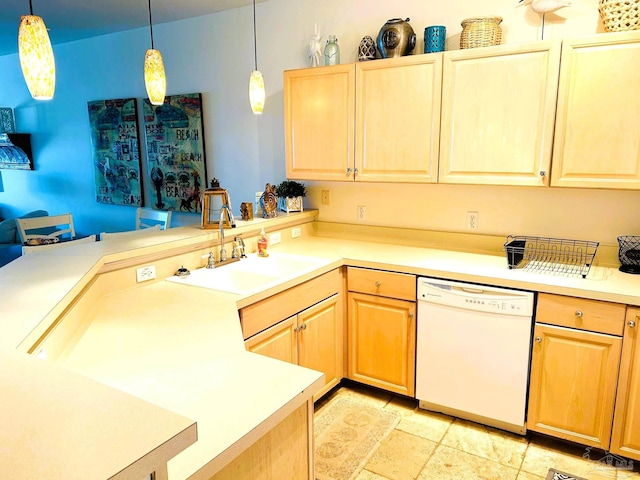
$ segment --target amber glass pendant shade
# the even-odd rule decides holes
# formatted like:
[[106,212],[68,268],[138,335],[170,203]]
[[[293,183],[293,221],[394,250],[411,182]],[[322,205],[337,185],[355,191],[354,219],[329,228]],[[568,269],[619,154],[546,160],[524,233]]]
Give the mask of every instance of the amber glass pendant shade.
[[45,23],[41,17],[33,15],[26,15],[21,17],[18,38],[19,57],[22,71],[28,88],[33,98],[37,100],[49,100],[53,98],[55,90],[55,62],[52,47]]
[[263,112],[265,101],[265,88],[263,76],[261,72],[257,70],[255,70],[251,73],[249,85],[249,96],[251,108],[254,114],[262,114]]
[[145,84],[150,103],[153,105],[163,105],[166,92],[166,79],[164,66],[162,56],[159,50],[152,49],[148,49],[145,56],[144,69]]

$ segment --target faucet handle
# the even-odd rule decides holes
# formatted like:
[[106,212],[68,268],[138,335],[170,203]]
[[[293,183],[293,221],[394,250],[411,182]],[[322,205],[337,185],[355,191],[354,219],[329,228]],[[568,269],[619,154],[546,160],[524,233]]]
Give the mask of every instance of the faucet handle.
[[237,242],[238,244],[234,246],[233,253],[233,258],[246,258],[245,249],[245,244],[242,237],[240,235],[236,235],[234,238],[234,242]]

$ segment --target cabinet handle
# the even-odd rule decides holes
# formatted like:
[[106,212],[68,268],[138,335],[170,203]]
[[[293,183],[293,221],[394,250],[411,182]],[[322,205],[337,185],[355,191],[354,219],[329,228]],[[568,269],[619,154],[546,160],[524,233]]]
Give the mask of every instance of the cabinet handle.
[[300,330],[305,330],[307,327],[308,326],[304,323],[300,326]]
[[413,319],[414,318],[414,314],[413,313],[409,313],[408,315],[409,319]]
[[539,173],[539,174],[541,177],[545,177],[546,175],[546,171],[542,170]]
[[296,327],[293,328],[294,332],[296,332],[296,333],[300,331],[300,328],[296,326]]
[[352,170],[350,169],[352,168],[347,168],[346,171],[346,175],[349,176]]
[[582,318],[583,316],[583,312],[580,310],[578,310],[575,312],[575,316],[579,318]]
[[631,328],[633,328],[637,325],[636,324],[635,320],[631,320],[628,322],[628,326]]
[[376,281],[375,284],[375,285],[378,289],[382,284],[382,282],[380,281]]
[[535,341],[538,343],[541,343],[542,342],[542,338],[540,336],[536,336],[538,337],[535,337]]

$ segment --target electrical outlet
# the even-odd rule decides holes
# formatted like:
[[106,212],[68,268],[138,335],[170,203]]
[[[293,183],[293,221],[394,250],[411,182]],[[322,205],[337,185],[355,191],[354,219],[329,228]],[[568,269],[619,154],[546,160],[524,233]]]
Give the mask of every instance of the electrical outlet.
[[479,212],[469,211],[468,211],[467,214],[467,221],[466,226],[468,230],[478,230]]
[[328,190],[322,190],[322,194],[321,201],[322,205],[330,205],[330,191]]
[[275,245],[281,243],[281,232],[270,233],[270,242],[268,242],[272,245]]
[[156,278],[156,274],[155,265],[148,265],[150,266],[141,267],[136,269],[136,280],[138,283],[147,281],[152,280]]
[[292,228],[291,233],[291,238],[297,238],[301,236],[301,229],[298,227],[294,228]]
[[357,221],[360,222],[364,222],[366,219],[366,206],[357,206]]

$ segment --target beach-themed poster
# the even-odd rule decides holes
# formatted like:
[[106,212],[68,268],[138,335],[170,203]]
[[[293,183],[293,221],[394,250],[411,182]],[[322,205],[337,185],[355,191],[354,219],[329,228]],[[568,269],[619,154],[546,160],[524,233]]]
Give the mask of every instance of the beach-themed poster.
[[161,106],[153,106],[146,98],[143,105],[149,188],[152,207],[156,209],[172,210],[187,213],[202,213],[201,193],[206,183],[206,169],[202,115],[202,99],[200,93],[167,96]]
[[96,190],[96,201],[100,203],[135,206],[142,206],[142,198],[140,154],[137,113],[137,103],[135,98],[93,101],[88,102],[88,109],[91,133],[92,157]]

